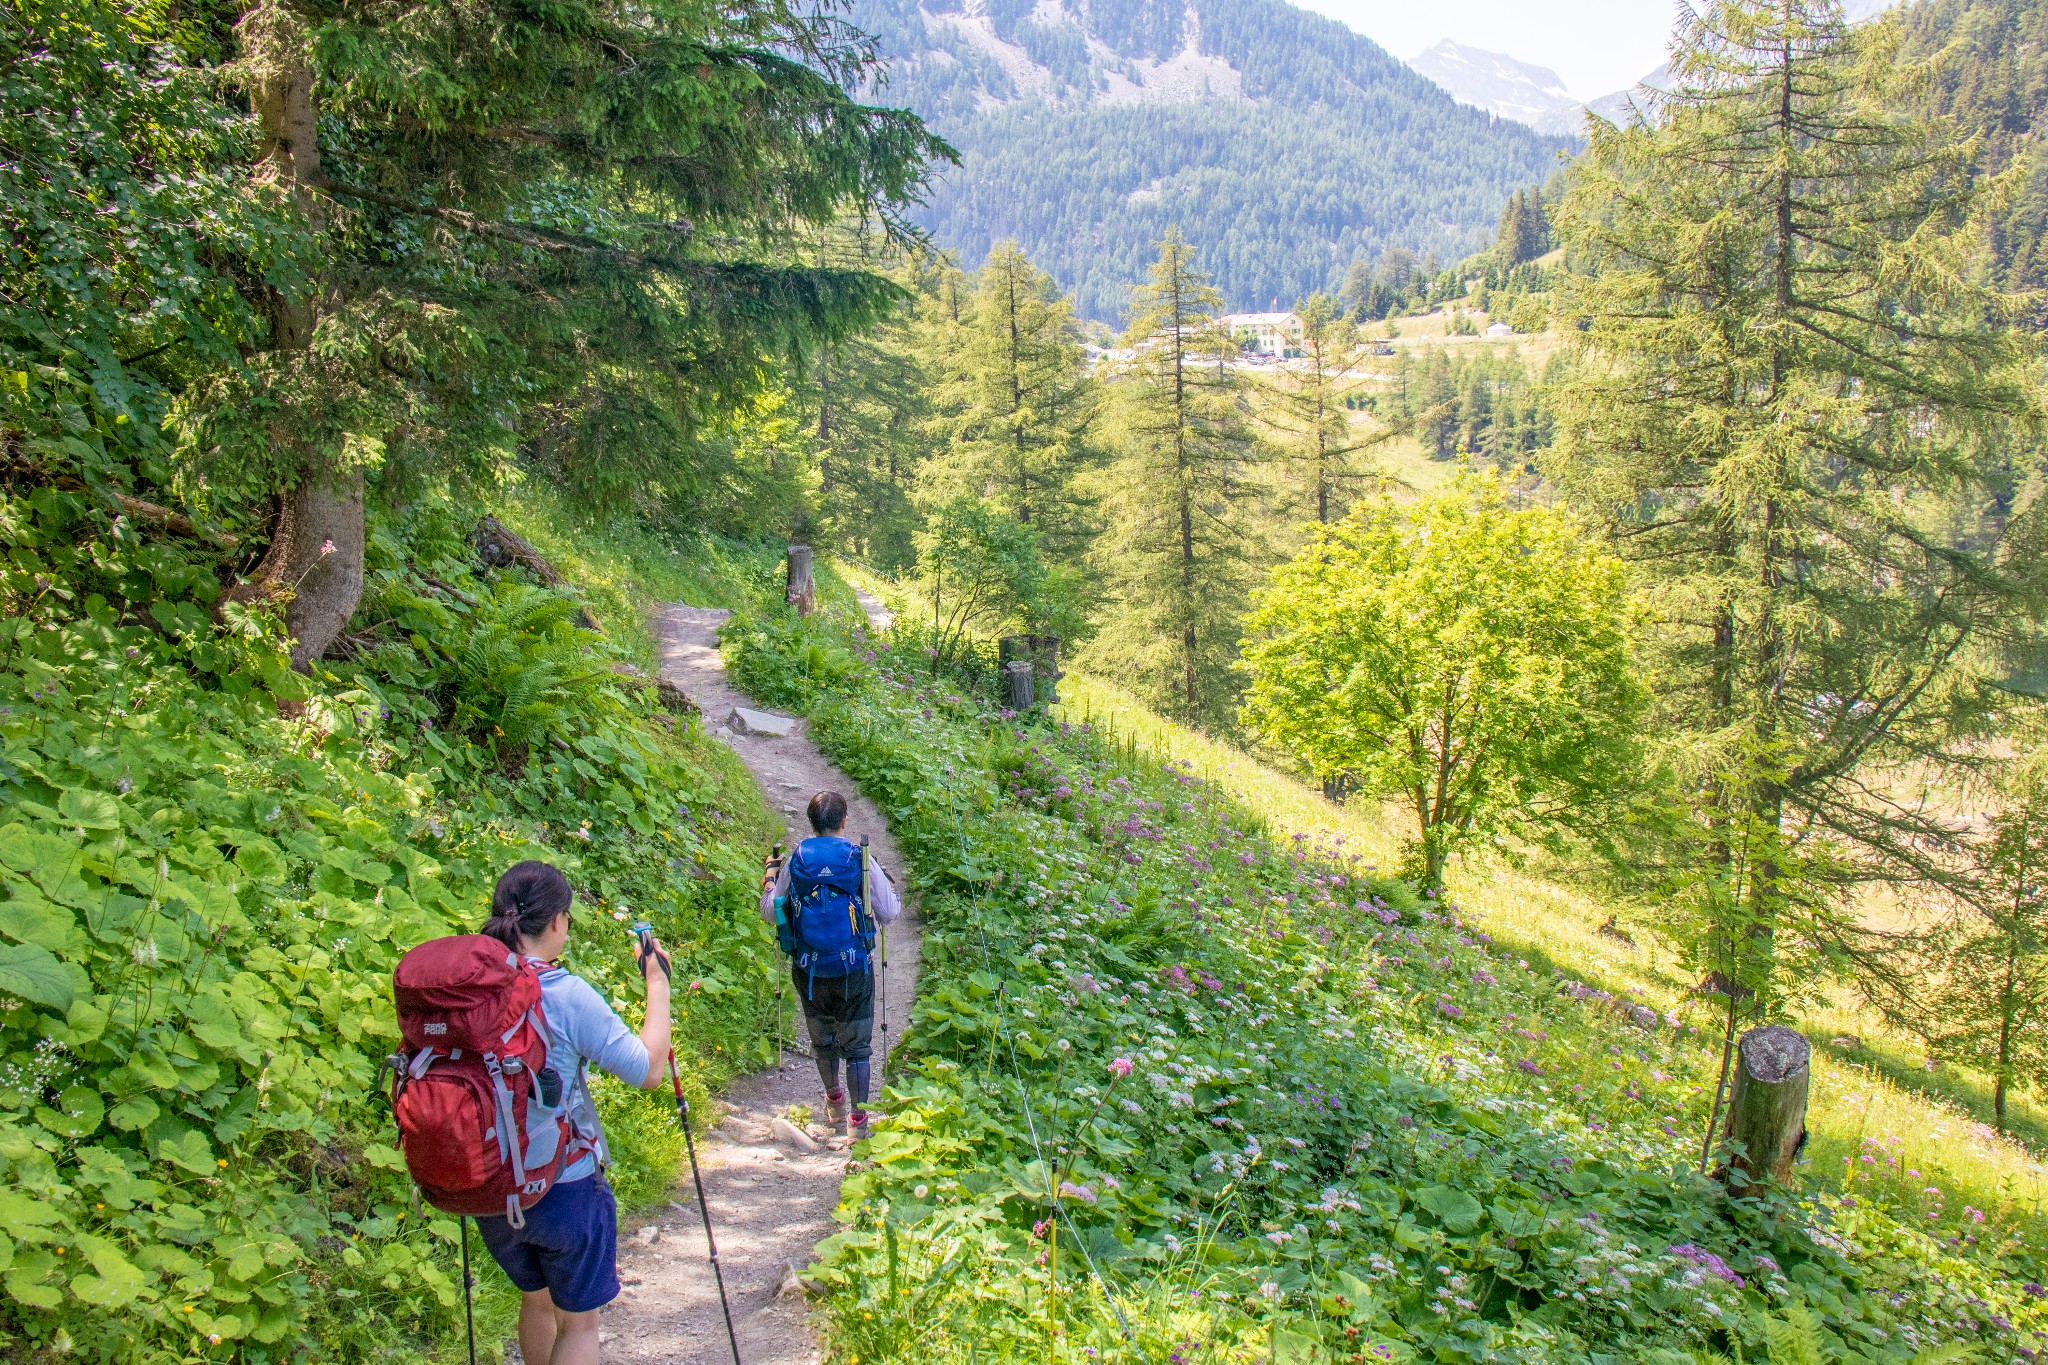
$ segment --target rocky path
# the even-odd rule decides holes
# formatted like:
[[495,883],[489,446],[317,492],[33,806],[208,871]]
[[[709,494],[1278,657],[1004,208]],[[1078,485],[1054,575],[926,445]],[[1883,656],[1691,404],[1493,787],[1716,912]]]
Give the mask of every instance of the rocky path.
[[[799,1132],[789,1122],[793,1107],[808,1106],[823,1119],[822,1089],[810,1059],[786,1050],[778,1066],[743,1079],[722,1096],[725,1117],[698,1150],[744,1365],[813,1365],[822,1355],[795,1272],[807,1264],[816,1243],[836,1230],[831,1218],[849,1153],[818,1124]],[[605,1361],[671,1365],[725,1362],[731,1357],[705,1252],[701,1225],[687,1181],[678,1187],[670,1211],[622,1225],[619,1267],[625,1291],[602,1315]],[[848,836],[869,836],[875,854],[901,888],[909,879],[879,811],[811,744],[799,720],[785,738],[735,732],[725,721],[735,708],[757,706],[730,684],[715,639],[727,612],[669,604],[652,617],[662,651],[662,674],[698,704],[711,731],[738,752],[789,826],[791,841],[808,832],[802,811],[811,794],[828,786],[849,796]],[[888,936],[886,1035],[892,1044],[903,1035],[918,977],[919,936],[913,901]]]

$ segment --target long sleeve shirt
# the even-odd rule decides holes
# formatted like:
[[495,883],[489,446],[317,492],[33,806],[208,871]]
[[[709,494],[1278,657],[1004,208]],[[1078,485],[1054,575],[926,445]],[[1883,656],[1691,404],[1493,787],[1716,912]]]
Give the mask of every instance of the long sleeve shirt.
[[[901,901],[885,870],[871,855],[868,870],[868,894],[866,909],[877,921],[886,924],[895,922],[901,916]],[[772,926],[775,922],[774,902],[777,897],[787,895],[790,889],[789,861],[785,859],[775,880],[762,894],[759,905],[761,919]]]

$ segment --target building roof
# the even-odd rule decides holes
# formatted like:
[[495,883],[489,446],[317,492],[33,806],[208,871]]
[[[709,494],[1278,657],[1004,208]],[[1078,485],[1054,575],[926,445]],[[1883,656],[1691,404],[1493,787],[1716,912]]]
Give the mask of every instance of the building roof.
[[1299,324],[1299,317],[1293,311],[1225,314],[1220,320],[1223,324],[1235,326],[1257,327],[1262,326],[1290,326]]

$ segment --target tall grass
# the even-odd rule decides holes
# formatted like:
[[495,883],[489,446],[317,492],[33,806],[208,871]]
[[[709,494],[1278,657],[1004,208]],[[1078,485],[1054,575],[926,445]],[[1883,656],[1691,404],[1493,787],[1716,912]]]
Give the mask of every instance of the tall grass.
[[[1839,997],[1813,1001],[1794,1022],[1815,1043],[1806,1178],[1829,1188],[1880,1182],[1898,1199],[1921,1198],[1922,1189],[1941,1188],[1945,1201],[2027,1218],[2030,1241],[2048,1231],[2039,1218],[2046,1167],[2024,1143],[1989,1129],[1988,1089],[1982,1076],[1953,1066],[1930,1072],[1916,1062],[1913,1041],[1886,1032],[1880,1022]],[[1715,1021],[1688,993],[1677,963],[1648,933],[1617,922],[1611,909],[1584,891],[1525,868],[1470,858],[1452,867],[1451,886],[1459,903],[1499,941],[1535,962],[1546,963],[1608,990],[1693,1017],[1700,1030],[1694,1060],[1702,1083],[1712,1085],[1719,1058]],[[1223,743],[1161,718],[1113,682],[1071,671],[1062,684],[1061,717],[1095,722],[1149,757],[1174,762],[1215,783],[1262,818],[1271,833],[1335,845],[1366,861],[1391,861],[1403,835],[1397,808],[1378,802],[1331,803],[1312,787]],[[2012,1100],[2013,1127],[2038,1142],[2048,1141],[2048,1119],[2030,1096]]]

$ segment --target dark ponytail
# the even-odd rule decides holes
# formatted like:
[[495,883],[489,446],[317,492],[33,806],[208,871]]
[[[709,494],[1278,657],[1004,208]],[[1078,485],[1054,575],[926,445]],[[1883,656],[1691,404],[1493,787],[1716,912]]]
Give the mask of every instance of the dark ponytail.
[[548,863],[530,860],[515,865],[500,877],[494,889],[491,914],[480,932],[496,939],[517,952],[521,947],[521,937],[538,938],[556,917],[571,907],[574,893],[564,873]]

